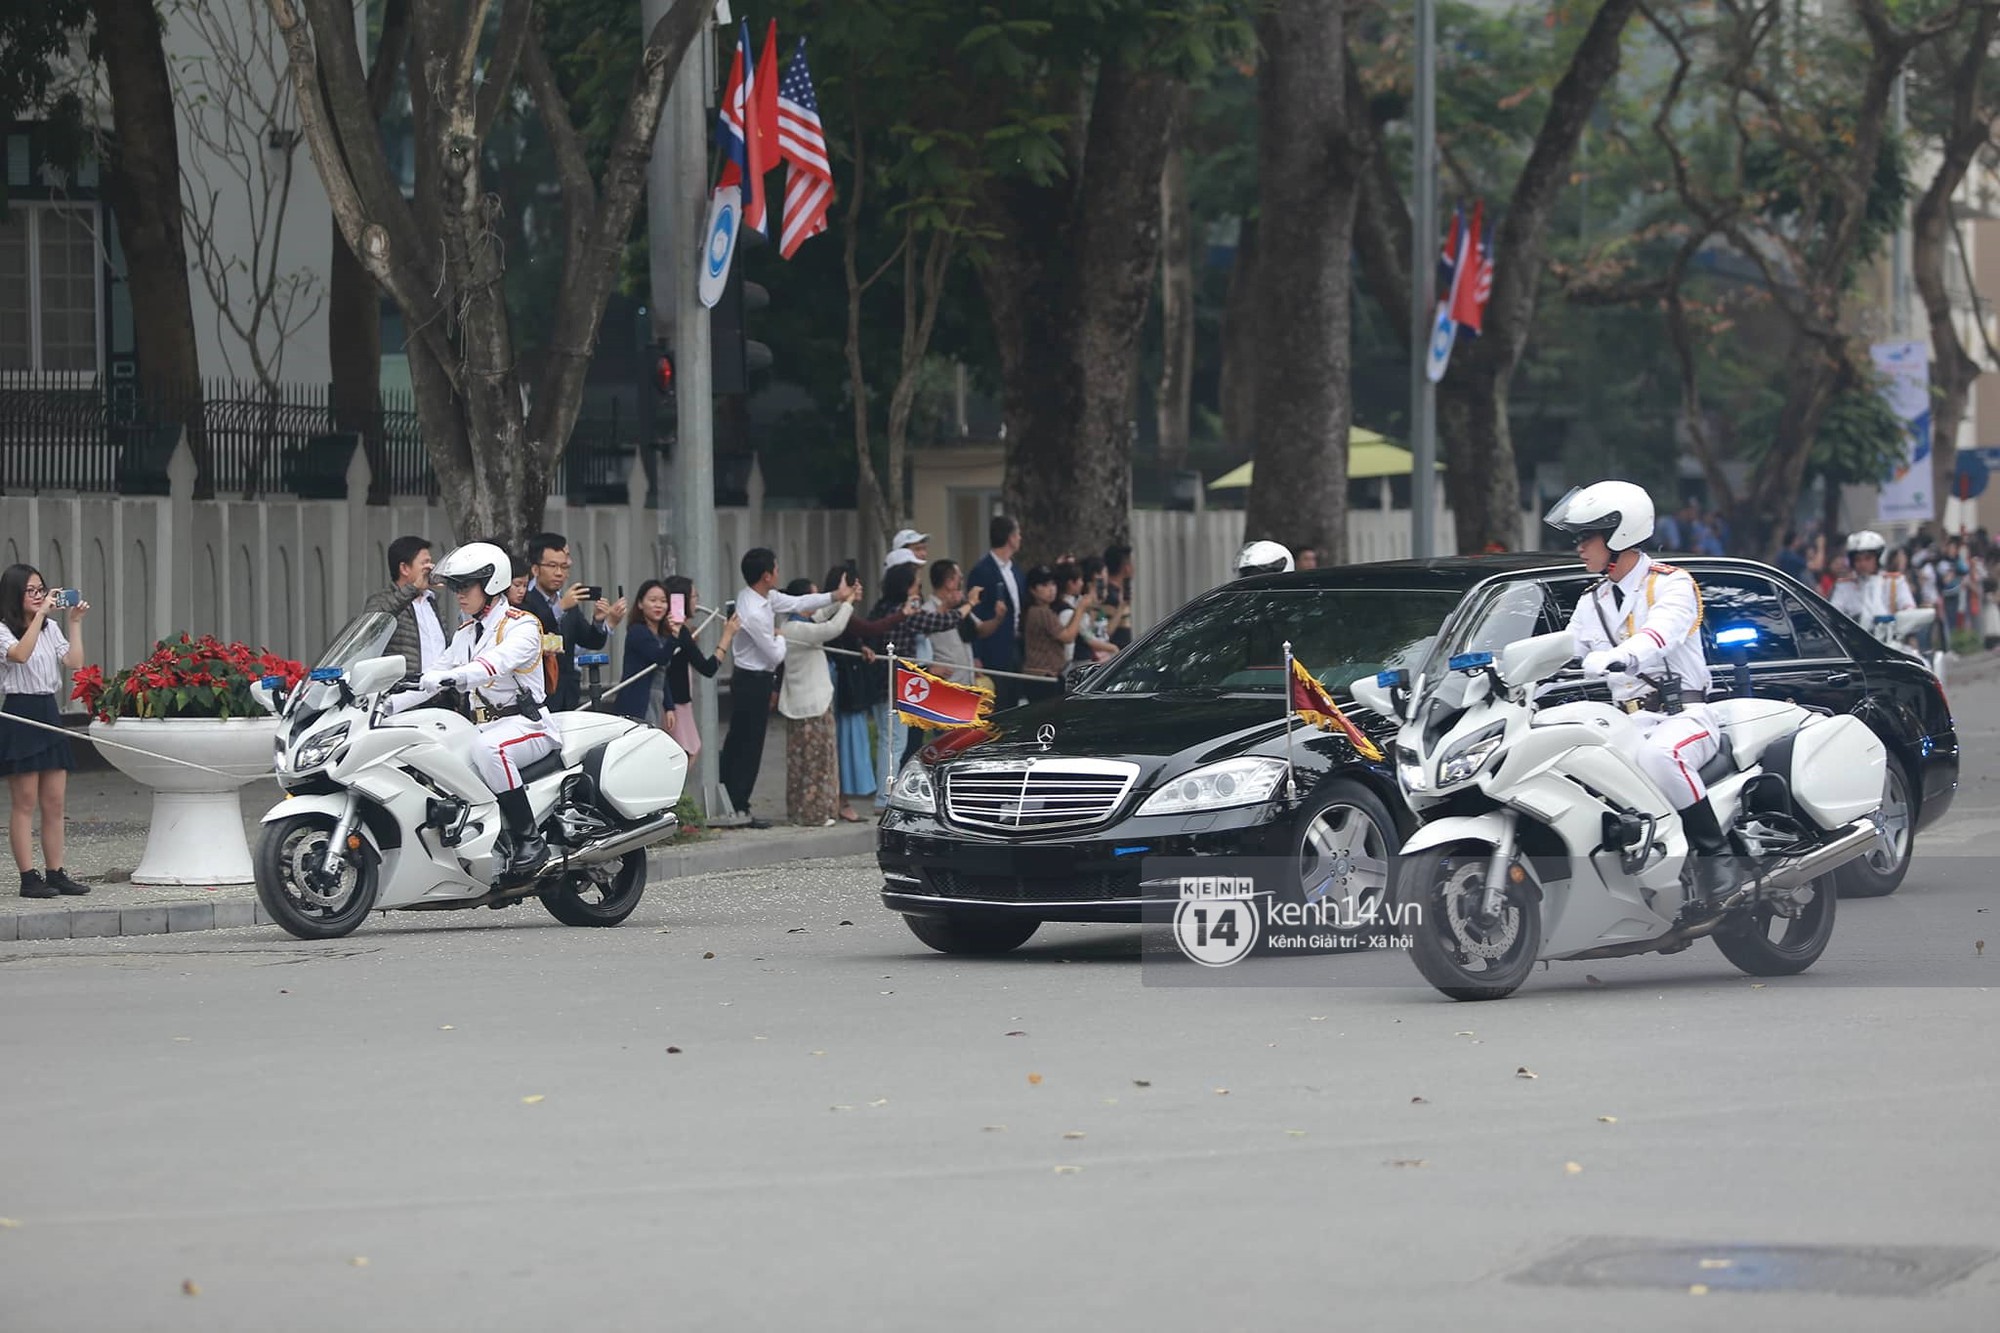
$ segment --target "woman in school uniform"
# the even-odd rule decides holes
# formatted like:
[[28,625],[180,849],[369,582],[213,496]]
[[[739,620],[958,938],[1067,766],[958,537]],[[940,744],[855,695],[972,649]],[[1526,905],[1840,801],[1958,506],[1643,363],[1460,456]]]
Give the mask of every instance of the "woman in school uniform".
[[[0,708],[0,773],[6,776],[11,798],[10,848],[20,874],[20,896],[34,898],[87,894],[90,888],[69,876],[63,868],[66,783],[73,759],[68,738],[12,720],[61,726],[60,698],[67,696],[69,676],[84,665],[81,626],[87,602],[66,608],[67,633],[51,620],[50,591],[38,569],[18,563],[0,572],[0,690],[6,697]],[[34,870],[32,833],[37,809],[41,816],[41,837],[46,874]]]

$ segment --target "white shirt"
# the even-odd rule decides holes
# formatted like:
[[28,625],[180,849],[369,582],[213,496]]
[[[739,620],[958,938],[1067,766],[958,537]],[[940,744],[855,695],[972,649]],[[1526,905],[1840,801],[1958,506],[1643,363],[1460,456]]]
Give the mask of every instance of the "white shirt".
[[446,638],[435,607],[435,592],[424,592],[412,605],[420,640],[420,670],[426,670],[440,663],[446,648]]
[[736,614],[739,624],[738,634],[732,646],[732,655],[736,669],[773,673],[786,659],[786,647],[776,630],[776,617],[795,613],[810,614],[832,603],[834,595],[824,592],[797,598],[775,590],[767,595],[745,586],[736,598]]
[[1902,574],[1879,572],[1866,578],[1851,578],[1842,580],[1836,584],[1831,597],[1832,606],[1871,630],[1877,617],[1917,608],[1919,604]]
[[[62,659],[69,650],[69,643],[53,616],[44,619],[34,649],[25,662],[0,661],[0,692],[8,695],[59,694],[66,697],[68,692],[62,688],[67,674]],[[0,624],[0,655],[20,641],[5,624]]]
[[454,684],[469,690],[479,702],[494,708],[512,705],[523,691],[538,703],[546,699],[543,671],[541,622],[527,609],[511,607],[504,597],[496,597],[483,616],[461,625],[434,669],[451,671]]
[[[1639,672],[1655,676],[1664,669],[1678,676],[1682,690],[1705,696],[1710,688],[1711,674],[1704,656],[1700,632],[1701,606],[1696,581],[1686,571],[1653,560],[1642,552],[1631,571],[1615,585],[1622,594],[1621,606],[1608,579],[1593,586],[1577,604],[1568,627],[1575,637],[1578,654],[1613,648],[1636,663]],[[1607,676],[1614,699],[1621,701],[1649,694],[1653,688],[1627,672]]]
[[1013,629],[1018,636],[1023,608],[1020,587],[1013,562],[1009,559],[1002,559],[996,554],[994,558],[1009,591],[1008,599]]

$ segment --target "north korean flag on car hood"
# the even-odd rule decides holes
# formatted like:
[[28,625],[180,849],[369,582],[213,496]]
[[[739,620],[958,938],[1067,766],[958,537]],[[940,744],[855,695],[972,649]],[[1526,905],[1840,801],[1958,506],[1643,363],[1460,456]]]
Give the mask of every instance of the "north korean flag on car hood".
[[948,681],[898,659],[894,666],[892,692],[895,709],[912,725],[922,728],[956,728],[983,724],[990,711],[993,697],[990,691]]

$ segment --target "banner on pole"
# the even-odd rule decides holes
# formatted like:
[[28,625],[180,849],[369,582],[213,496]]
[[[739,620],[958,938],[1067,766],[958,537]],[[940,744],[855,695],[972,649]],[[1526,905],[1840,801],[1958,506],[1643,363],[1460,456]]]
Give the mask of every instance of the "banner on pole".
[[1926,344],[1916,341],[1873,344],[1871,351],[1872,362],[1883,382],[1880,391],[1894,414],[1905,423],[1906,437],[1903,458],[1879,487],[1878,518],[1884,523],[1929,521],[1934,515],[1932,472],[1932,418]]
[[741,187],[731,185],[719,188],[712,193],[704,236],[705,242],[698,282],[698,294],[702,305],[711,309],[717,305],[724,291],[738,236],[741,201]]

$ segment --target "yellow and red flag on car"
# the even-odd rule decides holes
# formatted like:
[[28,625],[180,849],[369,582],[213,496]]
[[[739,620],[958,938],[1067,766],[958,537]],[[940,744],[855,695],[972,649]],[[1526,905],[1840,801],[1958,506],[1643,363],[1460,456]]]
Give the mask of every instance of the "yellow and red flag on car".
[[1335,702],[1327,688],[1294,657],[1290,661],[1289,693],[1291,710],[1307,722],[1328,731],[1344,734],[1357,753],[1370,760],[1381,762],[1385,757],[1379,747],[1348,718]]
[[892,686],[893,707],[909,725],[925,729],[945,729],[986,725],[995,698],[992,691],[950,681],[899,658],[894,660]]

